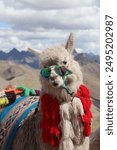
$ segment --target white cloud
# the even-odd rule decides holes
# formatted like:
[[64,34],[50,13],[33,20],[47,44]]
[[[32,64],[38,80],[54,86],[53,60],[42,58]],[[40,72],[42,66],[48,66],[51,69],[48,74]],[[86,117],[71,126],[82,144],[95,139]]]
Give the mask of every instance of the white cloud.
[[[52,1],[50,0],[21,0],[17,1],[13,0],[0,0],[0,21],[6,24],[8,26],[0,28],[0,38],[1,42],[0,49],[7,50],[11,49],[15,47],[19,49],[24,49],[29,46],[41,49],[43,49],[50,45],[57,44],[65,42],[66,39],[70,32],[74,32],[76,39],[76,43],[75,48],[77,46],[85,51],[89,51],[94,52],[98,51],[99,54],[99,0],[71,0],[73,1],[63,0]],[[88,42],[88,49],[86,46]]]
[[89,28],[87,29],[95,28],[99,28],[99,22],[96,21],[99,20],[99,8],[93,6],[87,7],[80,7],[68,9],[56,10],[40,10],[42,11],[36,10],[31,10],[27,8],[28,9],[19,10],[19,9],[17,10],[13,8],[9,7],[6,10],[5,7],[2,3],[0,10],[1,10],[0,15],[0,19],[7,22],[11,24],[13,28],[21,30],[36,30],[39,28],[49,29],[53,28],[58,29],[69,29],[67,30],[74,29],[84,29]]
[[[14,0],[3,0],[4,4],[9,7],[9,6],[12,7],[16,8],[17,9],[21,9],[28,8],[40,10],[49,9],[65,9],[75,7],[89,6],[93,5],[94,1],[95,0],[74,0],[70,1],[66,0],[52,0],[54,1],[50,0],[32,0],[34,1],[30,0],[20,0],[18,1]],[[98,2],[94,3],[97,4],[97,3]]]

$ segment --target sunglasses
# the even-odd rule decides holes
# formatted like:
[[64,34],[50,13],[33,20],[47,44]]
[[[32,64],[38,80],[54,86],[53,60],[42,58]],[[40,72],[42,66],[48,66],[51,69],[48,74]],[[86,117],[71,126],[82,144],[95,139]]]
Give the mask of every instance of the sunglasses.
[[[70,74],[72,74],[72,72],[67,69],[63,66],[59,66],[55,65],[54,67],[53,65],[54,70],[56,73],[58,75],[64,78],[66,76]],[[40,74],[41,72],[41,76],[48,79],[50,76],[51,72],[51,68],[50,67],[48,68],[42,68]]]

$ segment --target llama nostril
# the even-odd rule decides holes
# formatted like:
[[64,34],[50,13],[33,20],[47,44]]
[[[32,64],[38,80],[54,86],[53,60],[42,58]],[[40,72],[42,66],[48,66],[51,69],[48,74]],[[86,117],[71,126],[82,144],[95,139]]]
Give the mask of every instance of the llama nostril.
[[50,80],[55,80],[53,79],[55,78],[50,76]]
[[56,76],[51,76],[49,77],[51,81],[52,79],[52,81],[56,79],[58,77]]

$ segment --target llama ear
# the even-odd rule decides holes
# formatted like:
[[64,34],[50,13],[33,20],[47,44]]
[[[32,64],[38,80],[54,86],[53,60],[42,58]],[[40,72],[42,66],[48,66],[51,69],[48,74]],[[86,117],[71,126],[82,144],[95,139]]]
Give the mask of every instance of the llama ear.
[[36,55],[40,56],[41,52],[42,54],[41,50],[34,49],[32,48],[28,48],[28,50],[32,52]]
[[72,33],[71,32],[66,43],[65,48],[69,51],[67,52],[71,52],[73,48],[74,42],[74,37]]

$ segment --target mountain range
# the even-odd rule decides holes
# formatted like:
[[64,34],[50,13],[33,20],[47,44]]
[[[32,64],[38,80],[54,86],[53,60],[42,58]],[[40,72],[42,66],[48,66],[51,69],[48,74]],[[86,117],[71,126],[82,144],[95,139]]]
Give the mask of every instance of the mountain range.
[[38,59],[32,52],[28,51],[20,51],[22,52],[19,51],[15,48],[13,48],[10,52],[6,53],[2,51],[0,51],[0,60],[6,61],[4,60],[11,61],[12,61],[19,64],[27,65],[33,68],[38,68],[39,66],[39,60]]
[[[37,56],[35,56],[32,52],[28,51],[19,51],[15,48],[13,48],[10,52],[6,53],[2,51],[0,51],[0,60],[3,60],[12,61],[19,64],[27,65],[33,68],[39,68],[39,61]],[[77,53],[77,52],[74,48],[73,53],[75,60],[80,61],[78,62],[82,64],[80,65],[83,65],[87,63],[88,62],[95,63],[99,64],[100,63],[100,59],[99,55],[96,55],[92,53]]]
[[82,64],[80,65],[85,65],[85,64],[90,62],[91,63],[95,63],[100,64],[100,56],[98,55],[96,55],[92,53],[78,53],[75,48],[73,51],[73,55],[75,59],[75,60],[80,61],[78,62]]

